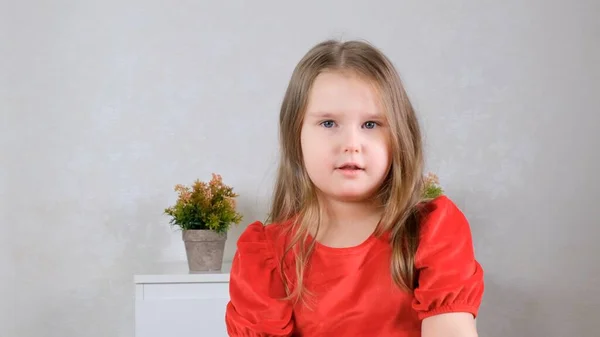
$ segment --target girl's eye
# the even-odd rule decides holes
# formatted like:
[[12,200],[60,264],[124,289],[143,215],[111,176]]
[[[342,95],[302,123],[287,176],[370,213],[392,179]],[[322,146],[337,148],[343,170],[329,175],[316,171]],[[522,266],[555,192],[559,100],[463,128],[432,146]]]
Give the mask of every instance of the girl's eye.
[[371,121],[364,123],[364,127],[368,129],[372,129],[376,127],[378,123]]
[[329,128],[333,127],[335,123],[333,121],[329,120],[327,121],[325,121],[321,123],[325,128]]

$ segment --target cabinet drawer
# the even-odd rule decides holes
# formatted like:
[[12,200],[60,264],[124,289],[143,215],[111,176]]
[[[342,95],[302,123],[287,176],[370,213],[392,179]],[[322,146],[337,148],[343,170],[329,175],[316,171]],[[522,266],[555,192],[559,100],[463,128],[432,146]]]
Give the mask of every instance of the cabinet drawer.
[[136,301],[135,321],[136,337],[199,337],[203,336],[210,337],[228,337],[225,322],[225,312],[228,298],[206,298],[204,299],[148,299]]
[[180,283],[158,284],[143,284],[143,293],[142,295],[144,300],[171,299],[212,299],[216,298],[221,299],[225,299],[229,298],[229,283],[217,282],[213,283]]

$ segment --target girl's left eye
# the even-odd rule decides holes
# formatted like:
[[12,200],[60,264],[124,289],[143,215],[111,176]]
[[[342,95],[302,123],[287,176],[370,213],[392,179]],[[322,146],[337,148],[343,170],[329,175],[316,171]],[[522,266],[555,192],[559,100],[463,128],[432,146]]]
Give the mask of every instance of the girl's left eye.
[[372,129],[376,127],[377,125],[377,123],[372,121],[369,121],[364,124],[364,127],[368,129]]

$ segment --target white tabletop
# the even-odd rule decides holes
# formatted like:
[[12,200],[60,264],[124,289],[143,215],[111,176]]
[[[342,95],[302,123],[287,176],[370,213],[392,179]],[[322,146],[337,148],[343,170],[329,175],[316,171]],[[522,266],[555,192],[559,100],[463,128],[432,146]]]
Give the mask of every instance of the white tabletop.
[[222,271],[200,272],[190,272],[188,268],[187,261],[175,261],[173,262],[166,262],[158,263],[153,267],[151,268],[151,272],[147,273],[134,275],[134,282],[137,284],[175,283],[202,283],[225,282],[229,282],[229,273],[231,266],[231,262],[224,261]]

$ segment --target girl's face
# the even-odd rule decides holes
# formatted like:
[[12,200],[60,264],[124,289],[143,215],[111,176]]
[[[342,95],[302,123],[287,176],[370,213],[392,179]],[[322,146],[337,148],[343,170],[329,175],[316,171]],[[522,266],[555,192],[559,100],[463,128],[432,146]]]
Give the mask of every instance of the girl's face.
[[364,201],[371,197],[379,188],[386,176],[390,167],[390,132],[380,102],[380,97],[372,84],[353,74],[340,72],[324,72],[317,76],[310,92],[301,132],[301,145],[305,166],[309,176],[323,197],[341,201]]

